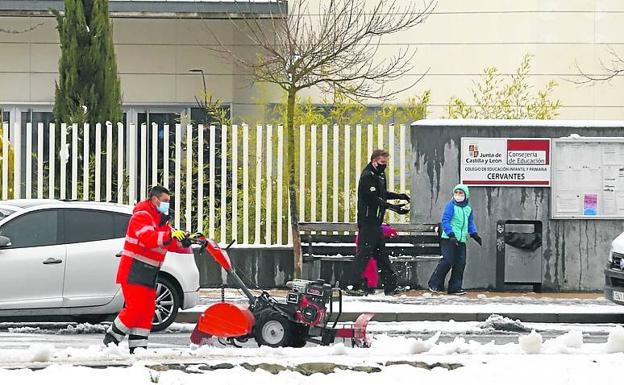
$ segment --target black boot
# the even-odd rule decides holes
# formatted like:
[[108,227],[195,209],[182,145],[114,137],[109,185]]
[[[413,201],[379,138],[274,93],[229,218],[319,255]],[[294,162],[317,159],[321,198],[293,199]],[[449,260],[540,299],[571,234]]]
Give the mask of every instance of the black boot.
[[394,295],[398,295],[406,292],[410,290],[410,287],[408,286],[398,286],[391,290],[384,290],[385,295],[391,296]]
[[354,285],[350,285],[342,292],[346,295],[353,296],[362,296],[366,295],[367,281],[362,278],[358,280],[357,279]]
[[376,293],[376,289],[371,287],[368,287],[364,289],[364,295],[366,296],[370,295],[374,295]]
[[394,272],[392,272],[384,276],[384,294],[387,295],[394,295],[398,287],[398,278]]
[[113,335],[108,332],[106,332],[104,338],[103,337],[103,342],[105,346],[109,346],[109,344],[113,343],[118,346],[119,342]]
[[147,349],[147,343],[148,337],[146,336],[132,335],[133,334],[129,335],[129,350],[130,354],[134,354],[137,348]]

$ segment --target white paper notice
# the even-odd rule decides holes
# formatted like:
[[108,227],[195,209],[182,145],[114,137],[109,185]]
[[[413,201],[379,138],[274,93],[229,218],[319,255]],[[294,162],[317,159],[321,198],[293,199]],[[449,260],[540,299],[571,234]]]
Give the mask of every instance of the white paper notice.
[[606,192],[607,191],[603,192],[602,210],[602,214],[607,215],[616,215],[617,213],[616,194],[614,191]]
[[616,199],[617,211],[618,215],[624,215],[624,193],[621,192],[616,194]]
[[580,213],[580,198],[575,194],[561,194],[556,196],[557,206],[557,211],[563,213]]
[[604,144],[603,147],[603,164],[608,165],[616,165],[620,164],[619,144]]

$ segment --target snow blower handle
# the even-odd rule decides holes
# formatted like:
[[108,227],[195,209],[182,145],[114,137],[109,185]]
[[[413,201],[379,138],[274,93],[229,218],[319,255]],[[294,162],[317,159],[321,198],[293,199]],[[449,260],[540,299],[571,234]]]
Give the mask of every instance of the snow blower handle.
[[227,273],[228,277],[232,279],[237,287],[242,290],[249,300],[250,306],[254,304],[256,299],[255,297],[234,270],[230,259],[226,250],[230,248],[235,242],[235,239],[227,246],[223,249],[214,241],[206,237],[200,233],[196,233],[192,237],[193,242],[200,245],[204,251],[214,259]]

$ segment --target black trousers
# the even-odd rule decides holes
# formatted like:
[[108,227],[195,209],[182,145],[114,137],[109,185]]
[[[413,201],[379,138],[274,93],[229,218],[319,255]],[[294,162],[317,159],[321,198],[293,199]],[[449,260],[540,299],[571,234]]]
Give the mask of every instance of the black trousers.
[[466,264],[466,244],[462,243],[456,244],[447,239],[441,239],[442,260],[440,260],[436,268],[432,274],[428,283],[429,287],[439,291],[443,291],[446,276],[451,269],[451,274],[448,285],[448,293],[455,293],[462,290],[463,276]]
[[398,283],[396,275],[393,269],[387,252],[385,246],[385,238],[381,226],[376,226],[364,225],[359,227],[358,231],[359,237],[357,247],[357,252],[354,259],[352,283],[355,288],[361,288],[363,282],[362,275],[371,256],[376,259],[378,267],[381,269],[384,288],[386,292],[396,289]]

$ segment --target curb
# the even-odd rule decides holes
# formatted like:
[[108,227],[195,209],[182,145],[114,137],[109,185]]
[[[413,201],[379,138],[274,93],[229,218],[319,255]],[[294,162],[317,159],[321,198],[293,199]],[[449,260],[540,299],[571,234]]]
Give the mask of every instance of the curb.
[[[620,314],[586,313],[565,313],[561,314],[551,313],[515,313],[497,312],[499,315],[524,322],[543,323],[624,323],[624,313]],[[421,321],[448,321],[452,320],[460,322],[465,322],[469,321],[482,322],[488,319],[492,313],[400,313],[388,312],[386,313],[376,313],[373,320],[380,322],[398,322]],[[202,313],[198,312],[184,312],[177,315],[176,322],[185,323],[196,323]],[[342,321],[353,322],[361,313],[344,312],[339,319]]]

